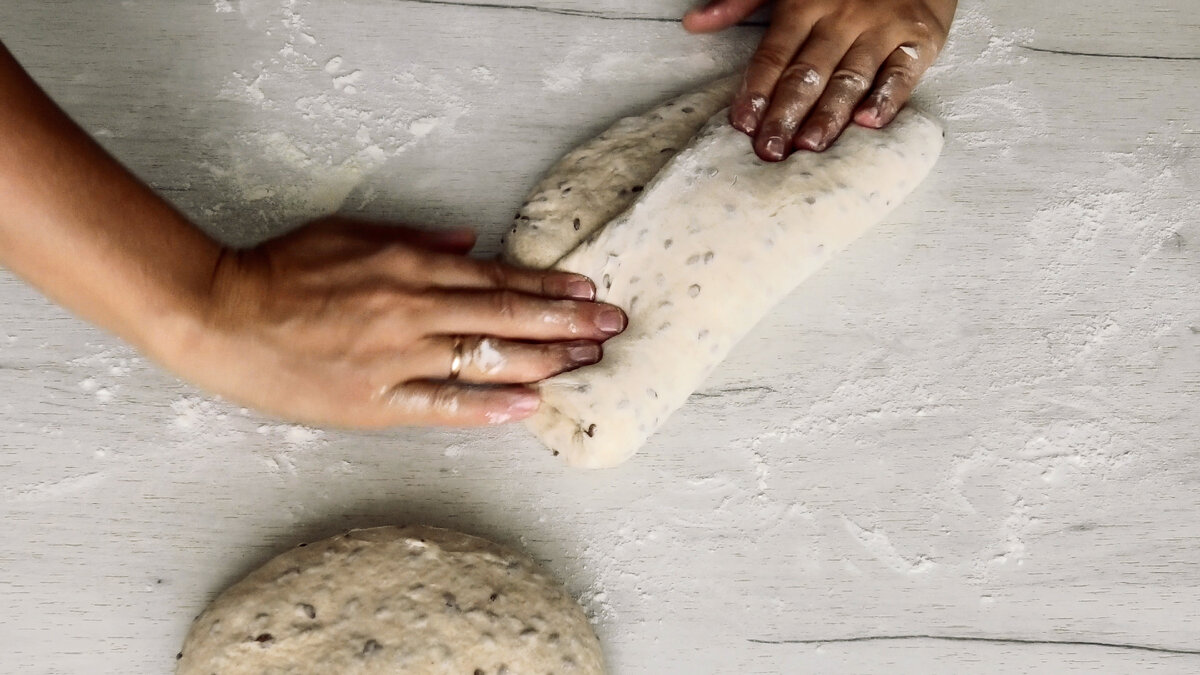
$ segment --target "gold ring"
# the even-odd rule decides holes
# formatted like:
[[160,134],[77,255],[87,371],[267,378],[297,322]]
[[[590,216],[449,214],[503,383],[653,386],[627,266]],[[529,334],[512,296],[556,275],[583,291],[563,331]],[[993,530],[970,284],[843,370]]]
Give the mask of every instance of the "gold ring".
[[459,378],[463,362],[463,352],[464,342],[462,336],[456,336],[454,344],[452,358],[450,365],[449,380],[455,380]]

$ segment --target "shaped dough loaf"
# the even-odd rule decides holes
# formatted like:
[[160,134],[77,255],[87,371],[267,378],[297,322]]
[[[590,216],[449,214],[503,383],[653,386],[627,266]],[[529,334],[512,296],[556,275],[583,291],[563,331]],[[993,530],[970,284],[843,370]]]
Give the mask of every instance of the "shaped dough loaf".
[[819,154],[800,151],[781,163],[766,163],[756,158],[745,135],[730,127],[723,111],[712,117],[687,148],[670,160],[630,207],[557,262],[556,268],[588,275],[598,283],[598,299],[623,307],[629,315],[628,330],[606,343],[604,359],[595,365],[554,377],[542,383],[543,407],[526,423],[542,442],[578,467],[612,467],[628,459],[704,380],[729,351],[776,303],[879,220],[915,188],[933,166],[943,143],[938,124],[909,108],[883,131],[851,126],[831,149]]

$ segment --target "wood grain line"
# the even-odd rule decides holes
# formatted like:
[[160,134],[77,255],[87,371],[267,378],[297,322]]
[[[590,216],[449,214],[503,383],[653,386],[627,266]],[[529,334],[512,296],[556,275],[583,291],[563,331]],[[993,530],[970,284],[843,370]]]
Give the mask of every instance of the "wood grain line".
[[[665,23],[679,23],[682,17],[652,17],[624,14],[613,14],[583,10],[560,8],[551,8],[517,4],[497,3],[458,2],[453,0],[397,0],[405,3],[472,8],[525,11],[586,18],[610,21],[627,21]],[[737,26],[747,26],[764,27],[768,23],[764,21],[751,21],[740,22]]]
[[698,391],[693,393],[690,398],[702,399],[707,398],[715,398],[730,394],[751,393],[779,393],[775,388],[767,386],[742,386],[706,391]]
[[1101,58],[1122,59],[1158,60],[1171,61],[1200,61],[1200,56],[1170,56],[1102,53],[1085,52],[1066,50],[1059,50],[1035,47],[1027,45],[1017,45],[1023,50],[1041,53]]
[[851,643],[901,641],[971,642],[979,643],[1025,645],[1043,645],[1097,647],[1180,655],[1200,655],[1200,649],[1165,647],[1127,643],[1081,640],[1054,640],[957,636],[949,636],[914,634],[906,635],[865,636],[827,639],[807,639],[781,640],[747,639],[749,643],[771,645],[786,645]]

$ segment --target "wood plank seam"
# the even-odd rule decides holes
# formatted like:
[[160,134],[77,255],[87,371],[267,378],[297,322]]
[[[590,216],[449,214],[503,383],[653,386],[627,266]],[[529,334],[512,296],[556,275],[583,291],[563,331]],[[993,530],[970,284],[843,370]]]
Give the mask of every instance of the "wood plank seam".
[[848,643],[907,641],[968,642],[996,644],[1074,646],[1107,648],[1181,655],[1200,655],[1200,649],[1167,647],[1140,644],[1084,640],[1059,640],[936,635],[914,634],[910,635],[895,635],[865,636],[825,639],[790,639],[780,640],[748,639],[749,643],[769,645],[814,645]]
[[[539,7],[531,5],[523,5],[499,3],[489,3],[457,2],[453,0],[397,0],[406,3],[479,9],[514,10],[594,19],[610,21],[626,21],[668,23],[677,23],[681,22],[681,17],[658,17],[623,14],[609,14],[598,12],[560,8]],[[736,26],[766,27],[767,21],[742,21]]]

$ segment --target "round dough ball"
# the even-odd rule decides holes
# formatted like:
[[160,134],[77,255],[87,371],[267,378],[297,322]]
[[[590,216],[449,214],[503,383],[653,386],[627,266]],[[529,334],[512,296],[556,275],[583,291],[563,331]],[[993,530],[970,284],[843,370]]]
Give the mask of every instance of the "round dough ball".
[[409,526],[355,530],[281,554],[220,595],[193,623],[178,662],[177,675],[265,675],[314,673],[498,675],[603,674],[600,645],[582,610],[556,581],[539,571],[529,557],[479,538],[437,528]]

